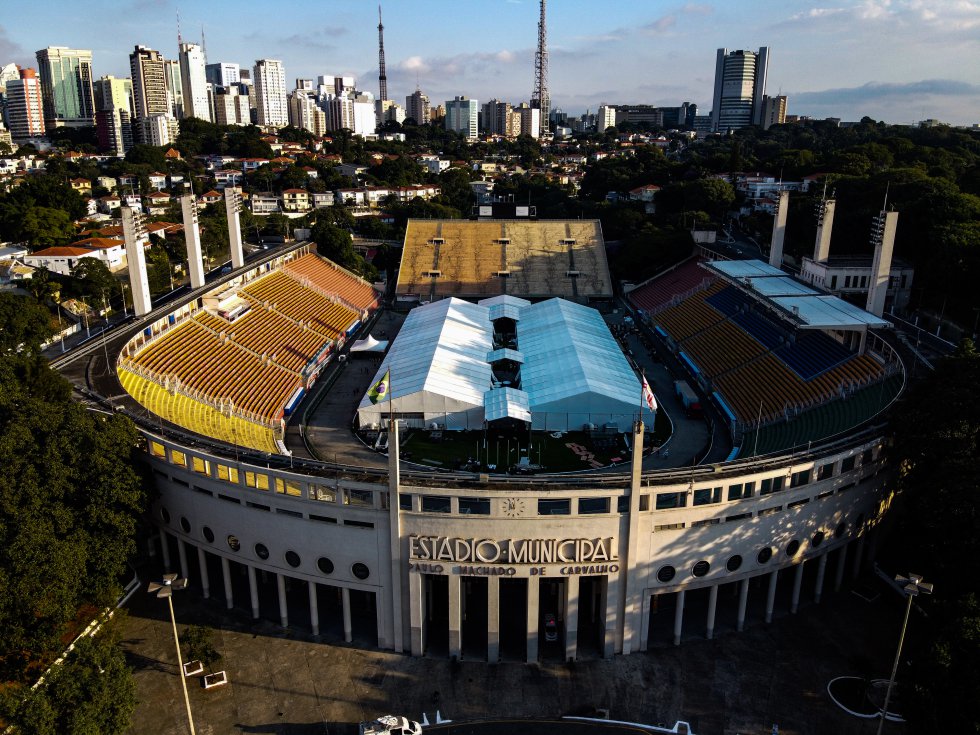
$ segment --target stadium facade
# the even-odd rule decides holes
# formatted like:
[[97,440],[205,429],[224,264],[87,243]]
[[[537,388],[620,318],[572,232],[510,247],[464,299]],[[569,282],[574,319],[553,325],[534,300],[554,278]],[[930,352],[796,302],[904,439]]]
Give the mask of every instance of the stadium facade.
[[[147,456],[159,494],[151,509],[165,566],[179,571],[207,596],[318,635],[339,629],[344,638],[400,652],[489,660],[626,654],[771,619],[840,588],[873,553],[875,532],[892,496],[880,426],[846,432],[798,451],[671,470],[644,471],[641,451],[635,452],[628,473],[519,476],[423,471],[399,465],[399,423],[390,424],[387,465],[364,467],[283,457],[276,422],[283,422],[299,388],[308,388],[378,304],[350,274],[328,284],[324,273],[336,267],[318,261],[303,243],[256,261],[174,303],[139,317],[111,342],[84,347],[55,362],[90,400],[108,402],[137,421],[145,437]],[[631,447],[642,448],[646,428],[638,421],[631,428]],[[223,307],[235,319],[222,329],[212,320]],[[230,293],[249,305],[249,323]],[[277,351],[261,347],[270,338],[283,344]]]

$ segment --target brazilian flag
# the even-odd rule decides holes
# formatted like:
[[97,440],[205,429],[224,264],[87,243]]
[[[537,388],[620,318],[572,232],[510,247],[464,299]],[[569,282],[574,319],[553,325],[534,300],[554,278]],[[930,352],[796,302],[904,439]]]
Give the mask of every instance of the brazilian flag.
[[368,393],[368,397],[372,404],[376,404],[388,397],[390,390],[390,367],[379,381],[371,387]]

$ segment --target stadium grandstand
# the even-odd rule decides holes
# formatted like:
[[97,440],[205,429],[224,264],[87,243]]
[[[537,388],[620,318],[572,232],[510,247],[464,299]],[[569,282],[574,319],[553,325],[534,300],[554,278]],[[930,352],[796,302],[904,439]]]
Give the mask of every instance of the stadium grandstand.
[[532,300],[557,297],[582,303],[611,300],[612,290],[600,224],[595,220],[545,221],[518,220],[409,220],[396,290],[397,300],[404,303],[450,298],[477,299],[506,294]]
[[851,427],[883,408],[900,389],[899,381],[890,379],[898,370],[890,348],[869,330],[889,328],[889,322],[799,282],[773,267],[757,261],[723,261],[701,263],[694,257],[630,293],[630,299],[691,376],[711,396],[730,423],[736,446],[748,432],[755,432],[753,443],[742,454],[758,452],[761,429],[767,429],[760,449],[769,450],[828,436]]
[[129,394],[152,413],[178,426],[228,443],[272,453],[282,451],[283,421],[318,377],[321,370],[378,305],[378,294],[370,284],[311,252],[301,252],[278,269],[257,269],[211,292],[139,334],[120,352],[117,369],[120,381]]

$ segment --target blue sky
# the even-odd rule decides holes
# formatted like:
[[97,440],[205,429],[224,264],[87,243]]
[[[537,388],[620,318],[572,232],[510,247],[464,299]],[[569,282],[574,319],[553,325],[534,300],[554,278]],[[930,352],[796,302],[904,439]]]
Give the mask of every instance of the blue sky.
[[[692,100],[705,115],[710,108],[716,48],[771,48],[768,92],[789,95],[789,113],[853,120],[865,115],[895,123],[935,118],[956,124],[980,123],[980,0],[728,0],[724,2],[625,2],[614,0],[550,0],[548,12],[552,106],[577,114],[604,102],[673,105]],[[172,59],[176,56],[176,15],[179,8],[184,39],[198,40],[204,26],[209,61],[233,61],[249,66],[258,58],[282,58],[290,86],[294,78],[344,74],[356,76],[359,86],[377,94],[377,2],[322,0],[204,0],[176,2],[172,0],[33,0],[0,17],[0,63],[35,64],[33,52],[50,44],[93,49],[95,73],[129,76],[128,54],[136,43],[156,48]],[[401,102],[419,84],[435,103],[462,93],[483,101],[494,97],[517,103],[531,96],[538,0],[386,0],[383,7],[389,96]]]

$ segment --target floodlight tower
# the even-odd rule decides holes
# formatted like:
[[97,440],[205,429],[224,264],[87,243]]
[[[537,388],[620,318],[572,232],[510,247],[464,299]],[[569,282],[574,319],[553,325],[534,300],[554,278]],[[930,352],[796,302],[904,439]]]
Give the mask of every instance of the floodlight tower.
[[538,43],[535,58],[535,80],[530,107],[540,109],[540,133],[542,137],[548,133],[550,123],[549,119],[550,113],[550,96],[547,83],[548,71],[548,57],[546,31],[546,0],[540,0],[540,13],[538,27]]
[[384,27],[382,21],[382,13],[381,6],[379,3],[379,22],[378,26],[379,38],[379,70],[380,100],[384,101],[388,99],[387,92],[387,84],[385,62],[385,57],[383,35]]

